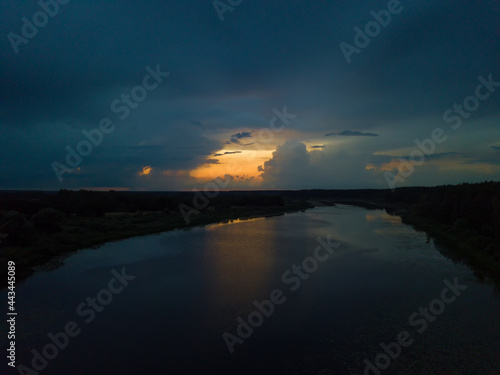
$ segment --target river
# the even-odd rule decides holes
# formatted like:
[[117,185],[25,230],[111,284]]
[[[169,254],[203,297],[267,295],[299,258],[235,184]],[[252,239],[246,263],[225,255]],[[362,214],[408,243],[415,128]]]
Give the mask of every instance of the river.
[[79,251],[65,260],[64,265],[54,270],[37,273],[16,288],[16,365],[42,369],[41,374],[74,375],[131,374],[462,374],[498,375],[500,366],[500,297],[491,284],[477,282],[471,269],[442,256],[431,239],[383,211],[340,205],[335,207],[318,207],[304,212],[169,232],[108,243],[99,248]]

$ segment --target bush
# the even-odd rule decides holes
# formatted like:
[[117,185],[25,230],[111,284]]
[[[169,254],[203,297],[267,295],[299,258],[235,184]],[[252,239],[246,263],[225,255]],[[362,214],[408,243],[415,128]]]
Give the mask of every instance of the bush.
[[23,214],[17,211],[8,211],[6,212],[0,213],[0,232],[8,235],[4,242],[9,243],[15,245],[25,245],[29,244],[32,238],[33,233],[33,229],[31,225]]
[[64,212],[50,208],[45,208],[37,212],[31,219],[35,227],[36,228],[44,232],[53,233],[61,230],[60,225],[65,216]]

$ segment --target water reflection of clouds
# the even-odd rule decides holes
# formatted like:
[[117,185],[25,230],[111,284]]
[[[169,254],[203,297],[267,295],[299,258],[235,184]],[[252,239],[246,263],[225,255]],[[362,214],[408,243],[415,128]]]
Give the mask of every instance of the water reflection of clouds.
[[400,216],[394,216],[389,214],[385,211],[371,211],[365,214],[366,221],[370,222],[380,220],[384,222],[389,223],[395,225],[400,225],[402,224],[402,220]]

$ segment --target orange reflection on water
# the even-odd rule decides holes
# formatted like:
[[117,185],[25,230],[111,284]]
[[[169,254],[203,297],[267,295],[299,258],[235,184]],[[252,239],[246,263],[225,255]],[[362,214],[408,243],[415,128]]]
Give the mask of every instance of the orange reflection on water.
[[402,218],[398,216],[394,216],[389,214],[385,211],[372,211],[374,212],[366,213],[365,217],[367,221],[371,222],[372,221],[381,220],[384,222],[390,223],[394,225],[397,225],[402,224]]
[[[252,301],[269,295],[269,281],[275,266],[276,252],[276,231],[272,229],[277,221],[262,219],[255,219],[248,223],[217,224],[207,227],[205,245],[202,252],[204,259],[202,267],[208,290],[206,294],[210,300],[208,305],[222,314],[227,303],[236,306],[238,310],[245,311],[253,308]],[[224,224],[224,230],[217,230]]]

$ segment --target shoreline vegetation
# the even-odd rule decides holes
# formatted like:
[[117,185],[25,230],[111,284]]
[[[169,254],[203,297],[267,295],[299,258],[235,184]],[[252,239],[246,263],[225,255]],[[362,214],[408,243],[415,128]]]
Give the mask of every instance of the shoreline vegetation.
[[[3,265],[10,261],[16,262],[17,282],[22,282],[37,271],[53,269],[63,264],[64,259],[81,249],[99,247],[107,242],[120,240],[132,237],[231,221],[274,216],[301,211],[318,206],[341,204],[360,206],[369,209],[385,209],[389,214],[401,216],[404,223],[412,226],[417,230],[426,232],[434,240],[443,254],[454,261],[468,264],[474,271],[478,280],[490,280],[500,287],[500,182],[485,182],[477,184],[463,184],[450,186],[398,188],[393,191],[387,189],[272,191],[234,191],[220,192],[204,209],[194,212],[195,193],[177,192],[107,192],[62,190],[58,192],[12,191],[0,191],[0,259]],[[187,222],[178,208],[181,204],[194,209]],[[0,289],[6,288],[6,266],[0,270]]]
[[[132,193],[81,191],[62,191],[58,192],[0,192],[0,258],[2,265],[13,260],[16,264],[16,280],[18,284],[38,271],[54,269],[62,265],[65,259],[79,250],[90,248],[98,248],[108,242],[117,241],[133,237],[154,234],[179,229],[188,229],[199,226],[264,217],[271,217],[305,210],[313,207],[309,202],[297,200],[284,200],[274,196],[249,193],[236,199],[227,196],[219,199],[198,214],[189,214],[189,223],[184,219],[178,206],[182,203],[194,209],[192,201],[192,194],[180,193]],[[6,288],[6,267],[0,271],[1,278],[0,289]],[[252,203],[247,205],[242,200]]]

